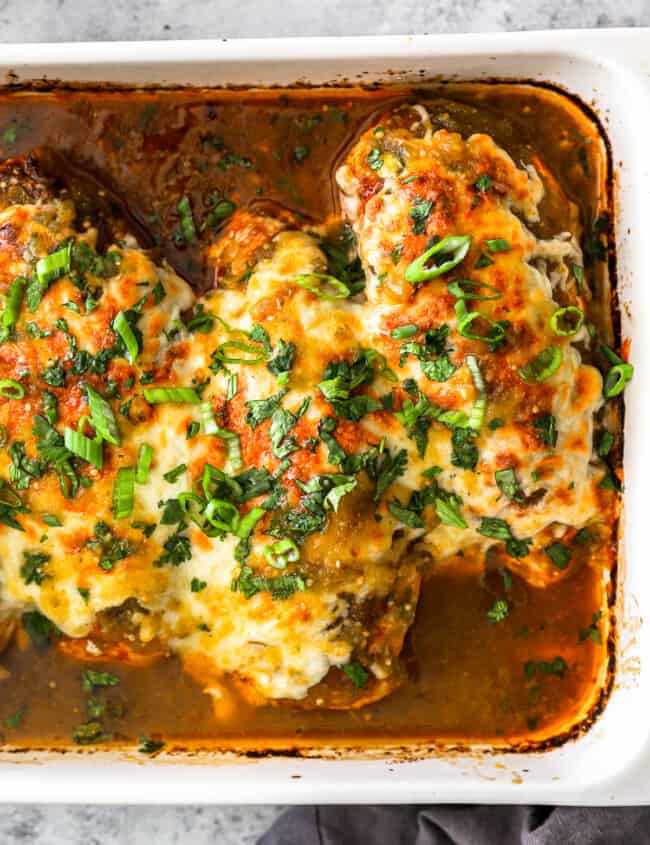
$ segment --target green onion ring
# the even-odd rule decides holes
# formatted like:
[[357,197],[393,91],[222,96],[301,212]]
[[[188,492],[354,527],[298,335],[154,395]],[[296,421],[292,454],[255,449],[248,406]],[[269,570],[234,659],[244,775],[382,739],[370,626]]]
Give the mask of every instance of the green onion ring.
[[[235,340],[222,342],[214,354],[215,358],[223,363],[238,364],[256,364],[264,361],[268,357],[265,351],[259,346]],[[235,349],[251,354],[251,357],[240,357],[228,355],[226,349]]]
[[236,532],[239,522],[239,513],[236,507],[231,503],[225,500],[213,498],[207,504],[204,513],[205,518],[211,525],[219,530],[229,532]]
[[610,399],[620,395],[633,377],[634,369],[633,365],[626,363],[623,363],[612,366],[606,375],[604,382],[604,387],[603,391],[605,398]]
[[[406,281],[412,284],[424,282],[440,276],[448,272],[459,264],[466,256],[472,240],[472,235],[455,235],[445,237],[428,249],[407,267],[405,275]],[[448,260],[427,269],[426,265],[433,257],[451,255]]]
[[474,355],[468,355],[465,360],[471,375],[477,393],[477,397],[473,405],[469,415],[469,423],[468,427],[478,431],[482,426],[485,414],[486,406],[486,388],[485,383],[478,360]]
[[[457,330],[459,334],[467,339],[485,342],[486,343],[496,343],[501,341],[505,336],[505,328],[495,321],[480,312],[474,311],[468,312],[464,300],[459,300],[456,304],[455,308],[457,321]],[[480,318],[490,325],[490,332],[486,336],[468,331],[472,323]]]
[[563,358],[562,348],[552,345],[544,349],[527,364],[520,368],[518,372],[521,378],[527,382],[540,382],[545,380],[554,374],[560,368]]
[[295,542],[291,539],[285,538],[264,547],[264,553],[267,560],[270,565],[278,569],[285,569],[288,563],[296,562],[300,556],[300,552]]
[[[351,291],[349,287],[337,278],[328,274],[316,273],[298,274],[294,280],[296,284],[324,300],[338,300],[345,299],[351,296]],[[327,292],[326,285],[334,289],[335,293]],[[315,283],[311,280],[317,280]]]
[[12,379],[0,379],[0,396],[7,399],[12,399],[19,400],[23,398],[25,394],[25,389],[20,383]]
[[[460,300],[476,300],[489,301],[499,299],[502,295],[499,289],[487,283],[466,279],[457,279],[447,284],[450,293]],[[485,288],[494,292],[494,295],[481,295],[473,293],[471,288]],[[465,290],[468,286],[471,290]]]
[[[568,337],[577,334],[584,324],[585,317],[583,311],[579,308],[575,306],[566,306],[556,310],[550,319],[550,326],[553,332],[558,336],[564,336]],[[560,325],[560,321],[568,317],[575,318],[575,325],[567,329],[563,329]]]

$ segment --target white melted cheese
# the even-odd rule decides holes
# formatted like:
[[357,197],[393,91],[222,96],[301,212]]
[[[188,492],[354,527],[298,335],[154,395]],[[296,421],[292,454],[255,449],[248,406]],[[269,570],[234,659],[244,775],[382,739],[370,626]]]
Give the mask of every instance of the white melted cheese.
[[[224,469],[226,458],[224,441],[201,433],[188,440],[187,426],[201,419],[197,405],[163,404],[137,411],[141,390],[136,380],[131,421],[117,414],[124,443],[118,447],[104,446],[109,468],[71,502],[63,498],[53,474],[34,480],[25,496],[32,513],[21,515],[22,533],[0,526],[0,588],[2,611],[9,620],[24,609],[37,608],[69,637],[87,637],[96,627],[98,614],[134,598],[142,609],[142,640],[157,637],[173,652],[207,667],[206,683],[223,675],[235,676],[263,698],[301,699],[332,669],[353,659],[360,635],[354,628],[353,604],[389,600],[399,578],[416,570],[404,552],[408,540],[418,539],[438,563],[469,547],[484,550],[494,542],[476,532],[483,516],[505,519],[515,536],[542,543],[568,526],[579,527],[599,518],[598,484],[603,472],[592,460],[593,415],[601,403],[601,375],[583,363],[574,344],[585,335],[555,340],[562,348],[563,364],[547,383],[559,435],[552,470],[537,478],[550,453],[509,420],[493,431],[484,425],[476,442],[480,457],[476,472],[452,466],[450,431],[434,421],[424,456],[395,417],[385,412],[367,415],[358,425],[340,424],[335,436],[353,453],[375,446],[408,453],[408,466],[379,507],[381,521],[375,522],[372,498],[360,499],[360,513],[329,515],[330,526],[343,519],[347,540],[333,542],[329,533],[310,538],[302,550],[307,562],[321,562],[321,571],[286,600],[274,600],[268,591],[247,598],[232,586],[241,571],[235,556],[236,537],[209,538],[187,519],[192,557],[177,566],[155,566],[176,526],[159,524],[164,502],[192,489],[207,462]],[[247,342],[254,325],[264,325],[274,349],[281,339],[295,344],[297,353],[282,406],[294,412],[306,398],[311,402],[300,422],[306,436],[316,437],[320,420],[332,413],[317,386],[328,363],[370,348],[386,356],[388,369],[415,380],[432,401],[469,413],[477,393],[464,362],[445,384],[425,380],[414,356],[399,369],[399,347],[390,338],[390,327],[432,313],[456,334],[453,308],[433,282],[414,297],[404,286],[405,260],[395,260],[395,249],[412,235],[412,195],[404,190],[401,158],[387,154],[373,177],[381,181],[372,197],[362,196],[360,176],[368,177],[369,134],[361,139],[338,174],[345,209],[353,225],[367,279],[366,295],[335,301],[319,298],[296,284],[296,275],[327,272],[327,262],[316,235],[286,230],[274,236],[269,256],[258,262],[245,286],[214,290],[202,300],[207,313],[219,318],[208,333],[187,333],[179,320],[196,302],[190,288],[168,268],[159,268],[133,242],[120,249],[119,271],[111,278],[97,281],[104,291],[95,310],[84,317],[63,306],[80,295],[67,276],[53,284],[32,318],[42,329],[63,315],[80,348],[94,354],[103,347],[115,313],[129,309],[161,283],[165,295],[158,302],[149,299],[137,324],[144,339],[135,374],[159,370],[155,386],[206,386],[201,397],[239,433],[246,465],[278,469],[264,424],[252,431],[244,421],[247,401],[277,396],[281,386],[266,365],[225,364],[238,379],[238,395],[224,408],[227,374],[215,367],[215,349],[230,342]],[[523,223],[536,221],[544,187],[532,167],[522,171],[486,135],[463,140],[448,133],[434,133],[423,110],[417,111],[426,128],[417,137],[402,133],[398,138],[409,173],[425,174],[437,168],[451,182],[462,217],[470,212],[463,172],[454,161],[489,161],[503,177],[504,189],[494,203],[473,213],[472,234],[475,242],[496,236],[508,239],[512,251],[498,256],[480,278],[499,287],[508,277],[507,318],[528,325],[532,344],[519,350],[507,364],[514,372],[548,341],[548,320],[558,306],[553,292],[568,285],[567,261],[580,262],[579,248],[569,236],[539,242]],[[0,224],[11,220],[21,233],[19,247],[0,261],[0,274],[5,280],[29,271],[31,262],[74,233],[71,204],[15,206],[0,214]],[[467,529],[443,525],[433,513],[422,530],[406,530],[386,509],[386,501],[423,488],[423,470],[440,465],[439,486],[460,496]],[[134,465],[143,442],[155,448],[148,482],[136,485],[133,517],[118,522],[110,512],[116,467]],[[101,519],[130,544],[131,552],[106,572],[99,567],[102,552],[87,543]],[[526,497],[544,491],[528,508],[509,502],[496,486],[494,471],[503,467],[504,456],[517,456],[517,479]],[[299,480],[336,471],[322,442],[295,469]],[[42,582],[26,584],[21,572],[27,554],[47,554]],[[256,530],[248,563],[257,572],[265,566],[263,547],[273,539]],[[543,586],[547,574],[534,557],[517,563],[517,572]],[[40,368],[63,355],[64,345],[51,349],[40,340],[33,342]],[[395,387],[389,371],[377,374],[368,392],[379,398]],[[74,395],[63,411],[77,423],[80,398]],[[31,415],[13,433],[29,443]],[[47,527],[41,519],[43,512],[57,515],[63,526]],[[376,660],[371,669],[379,679],[387,675],[386,661]],[[171,483],[163,476],[183,463],[188,469]],[[0,477],[8,476],[9,460],[5,450],[0,458]],[[33,348],[27,343],[16,353],[29,363]],[[157,524],[149,539],[134,524]],[[288,496],[293,507],[300,496],[294,485]],[[41,412],[35,400],[30,414]]]

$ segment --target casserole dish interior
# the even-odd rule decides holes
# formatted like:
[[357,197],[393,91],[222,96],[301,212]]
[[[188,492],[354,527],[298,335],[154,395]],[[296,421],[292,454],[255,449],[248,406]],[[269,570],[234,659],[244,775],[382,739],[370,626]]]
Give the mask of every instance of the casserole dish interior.
[[[526,777],[536,795],[552,795],[552,774],[555,766],[562,765],[563,777],[571,778],[578,784],[577,772],[585,771],[584,763],[594,751],[594,742],[602,751],[604,743],[617,753],[611,755],[615,764],[608,769],[625,767],[632,755],[636,744],[626,741],[622,723],[616,714],[638,705],[638,689],[634,691],[617,688],[604,715],[590,732],[569,745],[547,752],[543,757],[535,758],[533,777]],[[590,86],[599,85],[599,95],[606,103],[612,68],[602,71],[599,66],[585,59],[580,61],[564,59],[540,51],[534,58],[536,69],[533,74],[530,64],[534,57],[527,56],[525,60],[513,53],[504,57],[499,75],[509,75],[514,64],[520,62],[516,76],[549,78],[562,82],[573,92],[584,95]],[[643,206],[634,186],[634,180],[626,181],[627,169],[634,164],[644,172],[630,135],[626,135],[625,122],[620,112],[609,114],[608,128],[614,149],[625,157],[625,166],[618,174],[621,193],[621,201],[616,233],[628,222],[630,213],[634,210],[634,225],[643,217]],[[430,756],[435,749],[423,746],[418,752],[412,746],[405,756],[425,757],[414,764],[418,772],[415,778],[395,778],[398,785],[394,800],[405,800],[406,796],[423,796],[427,794],[426,779],[439,773],[444,779],[446,796],[460,795],[462,776],[454,777],[453,767],[449,769],[449,746],[444,758]],[[617,242],[621,290],[623,299],[634,291],[627,268],[640,266],[634,263],[642,260],[630,238]],[[354,800],[363,800],[362,794],[369,795],[387,771],[385,762],[369,761],[353,763],[348,760],[345,764],[350,775],[363,773],[366,780],[365,790]],[[312,785],[317,783],[321,795],[326,792],[324,782],[318,779],[326,773],[328,765],[341,765],[338,761],[330,763],[306,760],[290,764],[293,772],[305,777],[309,775]],[[257,766],[268,797],[274,794],[274,786],[284,763],[280,760],[272,760]],[[455,75],[458,59],[452,54],[448,56],[438,56],[434,62],[429,58],[424,65],[429,76],[439,73],[449,76]],[[480,768],[488,767],[498,781],[500,776],[494,766],[506,765],[506,779],[512,777],[508,755],[504,757],[493,755],[487,761],[475,764]],[[473,71],[466,76],[477,80],[488,73],[478,52],[472,59],[463,59]],[[619,593],[617,610],[619,623],[630,616],[621,614],[629,583],[634,584],[634,576],[627,570],[623,582],[624,591]],[[185,71],[178,66],[171,65],[164,70],[163,79],[179,81]],[[222,65],[220,69],[227,76],[215,79],[214,68],[210,73],[211,84],[232,80],[233,67]],[[412,78],[419,62],[424,62],[424,58],[411,55],[409,59],[409,71],[402,74],[405,79]],[[323,60],[313,65],[314,73],[311,78],[315,83],[324,80]],[[294,66],[289,61],[277,71],[275,81],[284,82],[283,74],[290,74]],[[634,489],[636,475],[627,468],[626,477],[626,493]],[[629,93],[645,96],[641,83],[636,81],[634,85],[627,85]],[[621,624],[618,648],[627,648],[626,628]],[[378,69],[378,59],[369,58],[364,64],[369,73]],[[395,753],[395,746],[388,742],[378,749],[382,755]],[[204,69],[198,60],[195,65],[196,76],[190,81],[201,81]],[[529,766],[527,756],[521,754],[514,765],[518,768]],[[130,81],[147,81],[156,68],[149,68],[145,77],[130,76]],[[83,67],[76,66],[73,78],[84,80]],[[635,393],[632,385],[627,401],[634,407]],[[328,794],[334,801],[341,796],[331,789]],[[626,73],[633,74],[618,66],[618,73],[627,79]],[[251,69],[242,77],[243,81],[251,81]],[[625,337],[627,316],[624,309],[623,332]],[[359,60],[352,55],[349,66],[355,65]],[[72,68],[63,68],[60,74],[72,73]],[[633,346],[632,355],[635,365],[639,366]],[[231,791],[237,788],[235,778],[230,787]],[[128,72],[137,74],[137,70],[132,66]],[[363,754],[370,753],[367,746]],[[322,748],[317,753],[326,754]],[[461,768],[469,764],[462,763]],[[196,776],[192,780],[196,785]]]

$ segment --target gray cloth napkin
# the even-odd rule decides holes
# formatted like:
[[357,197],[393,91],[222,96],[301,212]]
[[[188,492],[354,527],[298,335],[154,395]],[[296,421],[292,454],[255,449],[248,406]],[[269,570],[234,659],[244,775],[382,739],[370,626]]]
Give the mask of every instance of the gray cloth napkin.
[[389,806],[330,806],[296,807],[283,814],[259,841],[257,845],[620,845],[643,845],[650,842],[650,807],[608,808],[591,808],[515,806],[471,806],[453,805],[425,806]]

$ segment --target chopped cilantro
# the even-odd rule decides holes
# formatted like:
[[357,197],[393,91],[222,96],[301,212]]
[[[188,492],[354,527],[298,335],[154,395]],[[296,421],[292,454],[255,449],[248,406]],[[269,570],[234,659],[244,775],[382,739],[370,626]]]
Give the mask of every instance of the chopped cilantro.
[[23,563],[20,569],[21,576],[26,585],[32,584],[41,585],[46,576],[45,570],[50,559],[50,555],[42,553],[31,553],[23,550]]
[[178,566],[191,559],[192,555],[190,538],[181,532],[185,526],[181,524],[175,533],[170,536],[163,544],[164,551],[162,555],[154,562],[154,566],[159,567],[169,564],[173,566]]
[[495,472],[495,480],[500,490],[507,498],[516,503],[520,504],[524,502],[525,498],[517,481],[516,475],[513,468],[508,468]]
[[492,184],[492,180],[489,175],[485,174],[481,174],[475,181],[474,186],[477,191],[481,193],[485,192],[491,188]]
[[237,578],[233,580],[232,587],[233,592],[241,592],[248,600],[261,592],[270,592],[273,600],[285,600],[291,597],[296,591],[304,591],[306,587],[303,579],[299,574],[289,573],[269,578],[255,574],[251,568],[243,565]]
[[492,608],[487,613],[487,618],[492,624],[504,621],[509,614],[509,605],[506,599],[495,599]]
[[590,230],[584,237],[583,242],[584,266],[587,268],[591,267],[596,261],[606,261],[607,257],[606,241],[602,238],[608,233],[610,223],[608,214],[604,213],[594,220]]
[[249,426],[254,429],[265,420],[271,418],[280,407],[281,400],[287,392],[287,388],[283,388],[279,393],[265,399],[257,400],[250,400],[245,403],[248,410],[246,417],[246,421]]
[[142,736],[139,739],[139,743],[138,752],[149,755],[160,751],[165,745],[165,741],[158,741]]
[[424,234],[426,230],[426,222],[433,208],[433,201],[416,196],[413,201],[412,207],[409,212],[409,216],[412,221],[414,234]]
[[598,611],[592,615],[591,625],[579,631],[579,636],[578,641],[583,642],[588,639],[597,644],[602,644],[602,636],[599,623],[602,617],[602,611]]
[[527,679],[532,679],[538,671],[544,674],[556,675],[562,679],[568,670],[568,666],[565,659],[559,656],[550,661],[542,661],[538,662],[532,661],[528,661],[524,666],[524,673]]
[[194,576],[191,580],[190,588],[192,593],[197,593],[203,591],[207,586],[207,582],[199,579]]
[[370,677],[369,673],[359,661],[352,661],[347,664],[341,666],[341,670],[346,674],[356,689],[360,689],[366,686]]
[[60,636],[60,631],[50,620],[38,611],[34,610],[23,613],[21,619],[23,628],[29,637],[34,647],[39,650],[45,650],[50,644],[52,637],[56,636]]
[[368,165],[371,170],[376,171],[380,170],[383,166],[384,162],[381,150],[375,146],[370,152],[367,157]]
[[276,348],[274,356],[267,362],[267,368],[271,373],[277,377],[280,383],[285,383],[289,373],[293,365],[296,348],[294,343],[287,343],[282,339],[280,339]]
[[538,417],[532,422],[538,437],[542,443],[553,448],[557,445],[557,431],[555,418],[552,414],[544,413]]
[[571,549],[565,545],[559,542],[554,542],[544,549],[545,552],[557,568],[562,570],[567,568],[570,562],[572,555]]
[[82,671],[82,688],[86,691],[90,692],[95,688],[108,687],[117,685],[120,680],[117,676],[107,672],[102,672],[87,668]]
[[475,470],[477,465],[479,456],[478,449],[473,440],[476,435],[475,431],[468,428],[454,427],[452,433],[452,452],[451,461],[453,465],[463,469]]

